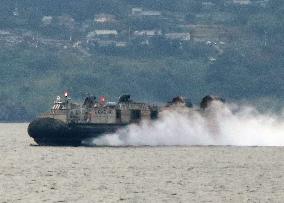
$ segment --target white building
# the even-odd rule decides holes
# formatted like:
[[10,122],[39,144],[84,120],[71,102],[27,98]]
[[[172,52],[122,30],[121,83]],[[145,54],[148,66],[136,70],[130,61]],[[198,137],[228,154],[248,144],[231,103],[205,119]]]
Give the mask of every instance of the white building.
[[158,17],[161,16],[161,12],[159,11],[147,10],[143,10],[143,8],[132,8],[131,12],[132,16],[154,16]]
[[119,33],[115,30],[95,30],[94,33],[95,31],[95,35],[99,36],[100,35],[104,35],[117,36],[118,34]]
[[160,30],[141,30],[139,31],[134,31],[134,36],[145,36],[149,37],[158,36],[162,35],[162,31]]
[[106,14],[102,13],[103,14],[99,14],[95,16],[94,21],[97,23],[110,23],[115,21],[115,16],[110,14]]
[[232,0],[232,3],[242,5],[250,5],[252,3],[251,0]]
[[191,40],[191,36],[190,33],[168,33],[164,35],[166,36],[165,37],[170,40],[176,40],[185,41],[189,41]]
[[87,36],[88,39],[99,37],[101,36],[110,37],[116,37],[118,34],[119,33],[115,30],[97,30],[90,32],[87,34]]

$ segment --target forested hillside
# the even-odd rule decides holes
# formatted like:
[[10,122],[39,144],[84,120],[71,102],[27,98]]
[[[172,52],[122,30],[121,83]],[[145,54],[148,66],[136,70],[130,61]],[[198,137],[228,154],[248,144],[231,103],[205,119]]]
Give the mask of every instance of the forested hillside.
[[96,95],[104,95],[111,99],[117,99],[122,93],[129,93],[139,100],[157,102],[164,102],[177,95],[190,97],[195,104],[206,94],[216,94],[233,101],[237,100],[261,103],[272,102],[273,107],[282,106],[284,99],[284,39],[284,4],[282,0],[241,0],[237,1],[225,0],[198,1],[190,0],[82,0],[78,1],[72,0],[31,0],[19,1],[2,0],[0,7],[0,120],[5,121],[29,120],[39,113],[48,110],[55,97],[68,89],[74,100],[80,100],[88,93]]

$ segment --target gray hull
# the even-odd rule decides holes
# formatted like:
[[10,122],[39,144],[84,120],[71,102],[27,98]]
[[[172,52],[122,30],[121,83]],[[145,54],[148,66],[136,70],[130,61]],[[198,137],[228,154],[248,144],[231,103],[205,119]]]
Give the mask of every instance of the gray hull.
[[67,124],[59,120],[51,118],[40,118],[31,122],[28,127],[28,134],[33,138],[36,143],[40,145],[59,146],[78,146],[82,145],[82,141],[86,139],[95,138],[107,133],[113,133],[126,125],[120,124],[89,124],[91,123],[81,124],[73,123]]

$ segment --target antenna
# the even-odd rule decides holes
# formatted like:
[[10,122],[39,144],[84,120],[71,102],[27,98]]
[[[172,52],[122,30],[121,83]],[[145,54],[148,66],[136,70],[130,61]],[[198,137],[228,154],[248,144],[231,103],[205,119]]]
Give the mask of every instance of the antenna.
[[128,42],[130,42],[131,34],[131,29],[129,25],[128,34]]
[[265,36],[264,37],[264,45],[266,48],[267,44],[267,31],[264,31]]

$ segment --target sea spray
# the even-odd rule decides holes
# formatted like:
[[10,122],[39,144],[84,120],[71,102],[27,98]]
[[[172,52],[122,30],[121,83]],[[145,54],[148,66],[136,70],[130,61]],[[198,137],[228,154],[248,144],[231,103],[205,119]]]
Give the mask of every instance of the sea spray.
[[208,109],[204,110],[190,109],[186,108],[166,110],[160,113],[159,119],[155,121],[143,121],[139,124],[132,124],[120,130],[113,134],[108,134],[92,140],[90,144],[108,146],[163,146],[186,145],[222,145],[245,146],[284,146],[284,123],[283,114],[276,115],[274,114],[266,114],[258,112],[255,108],[247,106],[240,106],[233,104],[224,104],[216,102],[212,104]]

